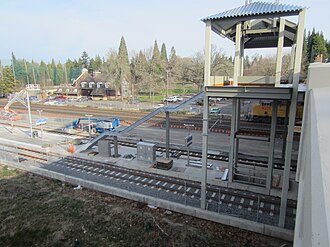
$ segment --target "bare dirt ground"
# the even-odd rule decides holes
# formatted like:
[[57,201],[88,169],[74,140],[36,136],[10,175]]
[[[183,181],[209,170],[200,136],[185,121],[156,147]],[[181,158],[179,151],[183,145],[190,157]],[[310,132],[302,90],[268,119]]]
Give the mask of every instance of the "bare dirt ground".
[[234,246],[244,247],[255,246],[292,246],[291,243],[227,226],[160,209],[152,209],[144,204],[85,189],[85,188],[75,190],[73,186],[58,181],[50,180],[24,172],[14,170],[0,165],[0,246],[123,246]]

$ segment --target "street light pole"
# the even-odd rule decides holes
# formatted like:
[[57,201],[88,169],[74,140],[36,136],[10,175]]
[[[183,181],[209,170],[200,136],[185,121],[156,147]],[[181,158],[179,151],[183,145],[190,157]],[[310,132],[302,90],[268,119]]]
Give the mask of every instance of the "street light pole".
[[169,80],[169,70],[166,70],[166,98],[168,98],[168,88],[169,84],[168,86]]
[[[42,116],[43,115],[41,115],[43,110],[37,110],[39,113],[39,119],[41,123]],[[40,124],[41,138],[43,137],[43,124]]]

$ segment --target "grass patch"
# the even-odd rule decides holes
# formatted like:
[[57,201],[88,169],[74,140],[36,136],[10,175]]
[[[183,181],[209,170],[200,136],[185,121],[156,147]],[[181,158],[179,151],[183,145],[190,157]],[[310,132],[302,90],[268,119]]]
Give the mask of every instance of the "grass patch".
[[16,176],[20,175],[20,172],[17,170],[13,168],[7,167],[9,166],[0,165],[0,179],[3,178],[7,178]]
[[138,98],[141,102],[154,103],[159,103],[163,102],[164,98],[164,96],[160,95],[151,96],[151,97],[150,99],[148,95],[141,95],[143,96],[139,96]]

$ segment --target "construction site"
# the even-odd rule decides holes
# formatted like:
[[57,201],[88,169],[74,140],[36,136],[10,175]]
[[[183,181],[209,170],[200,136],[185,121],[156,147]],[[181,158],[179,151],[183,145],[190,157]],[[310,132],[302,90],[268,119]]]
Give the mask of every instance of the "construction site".
[[[325,105],[326,98],[318,98],[319,90],[328,92],[329,64],[315,63],[310,65],[307,79],[300,77],[306,8],[287,4],[254,2],[240,7],[202,18],[205,28],[205,65],[203,90],[194,95],[171,96],[157,105],[144,103],[131,104],[106,100],[96,101],[95,97],[105,98],[116,94],[99,74],[90,74],[86,70],[70,85],[56,89],[54,98],[44,96],[39,84],[29,84],[10,99],[0,100],[0,141],[0,160],[3,165],[72,185],[79,195],[65,194],[66,197],[82,198],[83,188],[90,189],[95,197],[98,193],[103,197],[96,200],[103,205],[107,194],[124,199],[126,204],[131,204],[141,212],[153,211],[172,218],[191,217],[184,220],[195,222],[194,218],[202,219],[216,229],[221,225],[229,226],[234,235],[245,235],[240,231],[245,230],[273,238],[273,240],[251,240],[232,246],[292,246],[315,246],[307,237],[313,235],[321,247],[330,244],[328,230],[321,230],[322,226],[327,226],[326,211],[326,174],[315,172],[323,170],[320,156],[312,167],[320,167],[311,172],[311,143],[318,143],[315,147],[326,150],[325,144],[313,139],[313,131],[321,132],[324,128],[323,121],[325,111],[312,111],[320,105]],[[234,62],[234,74],[226,77],[211,75],[211,38],[215,34],[231,41],[235,47]],[[276,48],[276,76],[244,76],[244,50],[262,48]],[[281,77],[283,48],[289,48],[291,52],[290,73],[288,77]],[[164,235],[175,234],[172,228],[163,229],[153,217],[151,225]],[[316,195],[315,202],[323,202],[319,212],[313,204],[312,192],[321,188],[323,192]],[[311,224],[316,214],[320,227]],[[311,186],[316,179],[321,184]],[[163,238],[158,244],[166,245]],[[126,240],[138,236],[125,236]],[[290,20],[293,15],[297,22]],[[196,240],[193,244],[202,244]],[[129,242],[122,242],[127,247]],[[70,189],[64,188],[66,194]]]

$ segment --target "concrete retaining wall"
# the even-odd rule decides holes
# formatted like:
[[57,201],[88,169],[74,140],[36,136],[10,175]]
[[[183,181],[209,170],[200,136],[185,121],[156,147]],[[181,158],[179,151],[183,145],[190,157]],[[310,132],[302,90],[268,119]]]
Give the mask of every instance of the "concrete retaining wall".
[[289,241],[293,241],[293,231],[292,231],[274,226],[267,225],[238,218],[226,215],[222,215],[208,211],[160,199],[117,188],[104,185],[74,177],[47,170],[34,166],[17,163],[11,163],[5,162],[10,166],[36,174],[46,177],[66,182],[75,185],[79,185],[94,190],[99,191],[120,197],[144,203],[149,205],[153,205],[162,208],[176,212],[219,223],[255,232]]

